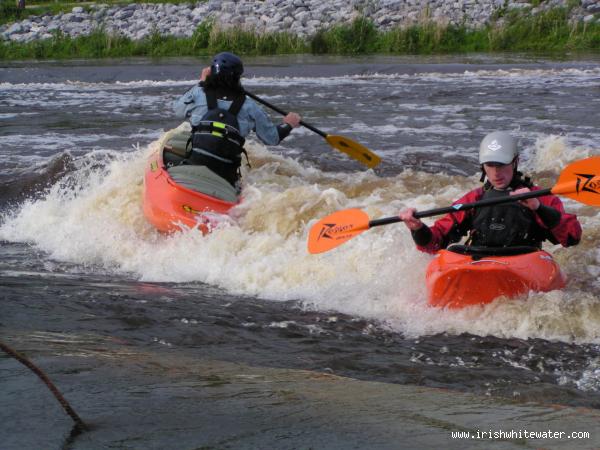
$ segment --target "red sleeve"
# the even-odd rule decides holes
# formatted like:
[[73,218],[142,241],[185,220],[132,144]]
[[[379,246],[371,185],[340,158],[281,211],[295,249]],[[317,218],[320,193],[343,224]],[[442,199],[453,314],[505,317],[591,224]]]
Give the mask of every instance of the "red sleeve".
[[[539,197],[540,202],[544,205],[554,208],[561,213],[560,223],[548,230],[550,234],[554,239],[550,238],[553,243],[559,243],[565,247],[576,245],[579,243],[582,235],[582,229],[576,215],[567,213],[564,211],[564,207],[561,200],[557,196],[551,195]],[[536,220],[539,226],[544,229],[548,229],[543,223],[540,218],[536,214]],[[531,190],[538,190],[541,188],[535,187]]]
[[[428,253],[435,253],[439,250],[446,247],[448,243],[446,238],[453,228],[462,224],[470,217],[471,211],[457,211],[459,212],[449,213],[438,220],[430,228],[432,235],[432,240],[425,246],[421,246],[417,245],[418,250]],[[483,194],[483,188],[480,187],[469,192],[451,204],[454,205],[474,202],[480,200]]]

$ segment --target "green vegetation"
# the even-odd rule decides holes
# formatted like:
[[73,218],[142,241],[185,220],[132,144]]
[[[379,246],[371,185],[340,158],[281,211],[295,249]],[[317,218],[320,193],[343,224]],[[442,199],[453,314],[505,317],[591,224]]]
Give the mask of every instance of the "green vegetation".
[[377,31],[373,23],[363,18],[358,18],[349,26],[336,26],[329,30],[318,33],[311,42],[311,52],[316,53],[333,53],[350,54],[373,53],[406,54],[421,54],[486,51],[486,30],[470,30],[464,26],[444,26],[429,22],[403,28],[398,27],[385,32]]
[[520,15],[514,12],[503,17],[503,22],[495,22],[482,29],[470,29],[463,25],[441,25],[430,22],[403,28],[398,27],[381,33],[375,29],[373,23],[363,18],[356,19],[351,25],[336,26],[328,30],[319,32],[311,41],[311,52],[316,53],[352,54],[369,53],[414,54],[483,52],[512,51],[542,51],[559,52],[579,50],[596,51],[600,50],[600,24],[569,23],[567,9],[559,8],[535,15]]
[[[84,6],[80,4],[70,4],[51,2],[37,4],[34,6],[27,6],[27,8],[21,11],[17,9],[15,0],[0,0],[0,25],[22,20],[30,16],[40,16],[46,14],[55,15],[62,12],[70,12],[74,6]],[[26,0],[26,5],[28,5],[32,2]]]
[[262,34],[236,28],[221,30],[207,22],[200,24],[191,38],[160,37],[157,31],[143,41],[133,41],[127,38],[109,35],[100,29],[88,36],[73,38],[56,33],[52,39],[24,44],[0,43],[0,59],[61,58],[92,58],[138,56],[196,56],[212,54],[219,51],[228,50],[244,55],[311,53],[320,54],[419,54],[514,51],[550,51],[555,52],[600,50],[600,24],[569,24],[567,9],[558,8],[535,16],[510,13],[485,28],[474,30],[462,25],[441,25],[428,21],[418,25],[379,32],[369,19],[359,18],[347,25],[339,25],[320,31],[307,41],[287,33],[276,33]]
[[258,34],[241,30],[218,31],[209,23],[202,23],[190,38],[177,38],[170,36],[161,36],[155,31],[146,40],[134,41],[128,38],[109,34],[99,29],[89,35],[73,38],[56,32],[52,39],[27,43],[8,43],[0,44],[0,59],[36,59],[51,58],[55,59],[78,58],[93,58],[143,56],[155,57],[170,56],[189,56],[208,55],[227,50],[236,52],[242,55],[308,53],[308,45],[297,37],[284,33]]
[[524,17],[515,15],[509,17],[505,26],[500,28],[491,27],[488,31],[489,45],[489,51],[547,51],[600,50],[600,24],[569,23],[567,9],[558,8],[538,15]]
[[0,0],[0,24],[9,23],[19,20],[19,12],[14,1]]
[[373,23],[365,18],[357,18],[349,25],[337,25],[328,30],[321,30],[311,40],[310,45],[312,53],[332,53],[353,54],[374,53],[381,50],[380,43],[388,33],[382,33],[378,32]]
[[287,33],[273,33],[261,34],[236,28],[225,30],[220,30],[214,27],[208,34],[206,53],[211,54],[221,51],[232,51],[237,53],[246,55],[283,54],[304,53],[308,52],[308,44],[302,39],[294,35]]

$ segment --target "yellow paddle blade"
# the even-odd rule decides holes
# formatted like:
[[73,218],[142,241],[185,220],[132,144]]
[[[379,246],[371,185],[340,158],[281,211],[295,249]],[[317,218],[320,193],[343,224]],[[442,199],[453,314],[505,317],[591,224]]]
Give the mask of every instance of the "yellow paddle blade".
[[363,145],[343,136],[333,135],[327,135],[325,138],[330,145],[370,168],[373,168],[381,162],[381,158]]
[[313,254],[325,252],[334,248],[340,245],[366,230],[369,229],[369,218],[367,214],[359,209],[349,209],[338,211],[322,219],[310,228],[308,240],[308,249],[309,253]]
[[600,156],[595,156],[586,159],[577,161],[565,167],[561,173],[558,181],[552,189],[552,193],[556,195],[562,195],[585,204],[595,206],[600,206]]

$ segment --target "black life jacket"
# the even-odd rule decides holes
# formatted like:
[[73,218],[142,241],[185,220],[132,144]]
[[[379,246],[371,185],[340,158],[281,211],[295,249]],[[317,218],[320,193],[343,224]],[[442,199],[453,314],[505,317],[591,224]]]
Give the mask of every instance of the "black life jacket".
[[[472,221],[472,230],[468,241],[469,245],[493,247],[520,246],[530,246],[541,247],[542,239],[540,235],[533,211],[517,202],[511,202],[478,208],[474,213]],[[501,191],[491,188],[485,191],[482,199],[498,198],[510,195],[510,191]]]
[[244,147],[245,139],[240,134],[237,116],[245,100],[245,94],[240,94],[235,96],[228,110],[219,107],[217,100],[217,91],[205,89],[208,110],[197,125],[192,128],[192,135],[188,144],[191,143],[191,152],[188,159],[191,164],[204,165],[234,185],[240,177],[241,155],[246,153]]

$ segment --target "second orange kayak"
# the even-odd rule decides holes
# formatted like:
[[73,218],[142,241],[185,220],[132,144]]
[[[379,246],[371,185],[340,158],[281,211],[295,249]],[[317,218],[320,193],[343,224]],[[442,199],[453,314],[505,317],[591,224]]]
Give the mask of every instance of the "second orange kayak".
[[468,306],[486,304],[501,296],[514,297],[533,291],[545,292],[563,288],[566,283],[566,278],[558,265],[550,254],[545,251],[529,248],[527,253],[511,255],[495,255],[492,248],[486,256],[485,248],[473,255],[469,254],[469,247],[456,246],[462,253],[449,250],[440,250],[427,268],[426,280],[429,297],[428,301],[431,306],[453,308],[460,308]]

